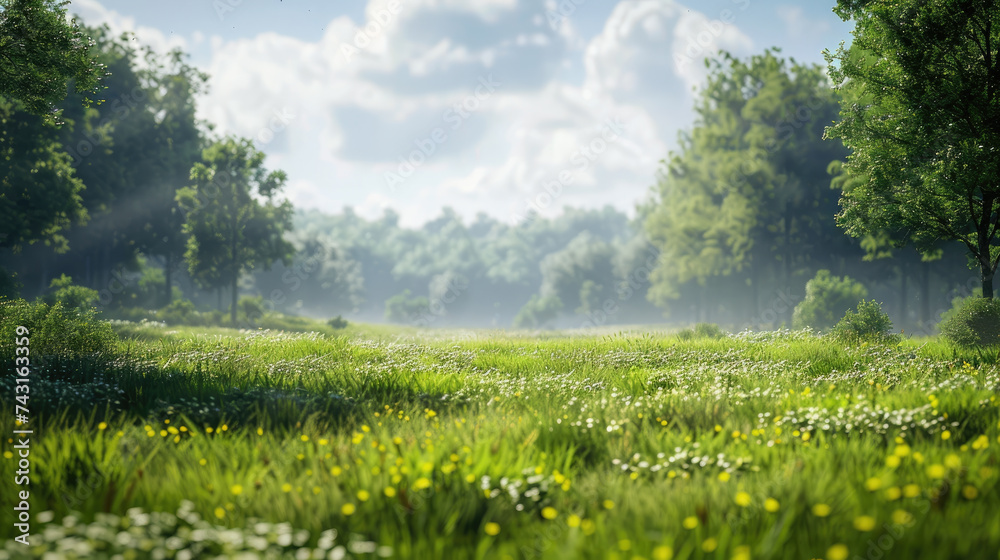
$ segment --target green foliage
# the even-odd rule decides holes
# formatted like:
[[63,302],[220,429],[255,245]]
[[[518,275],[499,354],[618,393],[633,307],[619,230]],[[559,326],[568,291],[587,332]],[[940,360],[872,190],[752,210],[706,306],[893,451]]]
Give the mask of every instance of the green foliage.
[[848,277],[835,277],[827,270],[820,270],[806,285],[805,296],[803,300],[795,306],[793,314],[793,326],[798,329],[810,327],[816,330],[825,330],[835,326],[839,317],[843,317],[847,311],[859,304],[868,294],[867,289],[860,283]]
[[346,329],[349,324],[347,320],[338,315],[338,316],[332,318],[327,321],[327,325],[336,330]]
[[842,95],[840,117],[827,131],[828,137],[841,139],[852,152],[845,169],[858,180],[844,189],[837,222],[856,238],[890,231],[898,242],[914,242],[919,250],[930,250],[944,239],[962,242],[980,270],[985,297],[993,297],[992,278],[1000,261],[1000,246],[997,242],[1000,172],[996,155],[1000,108],[995,60],[1000,39],[1000,4],[987,2],[904,0],[893,2],[840,0],[834,12],[853,25],[853,40],[833,53],[825,52],[831,78]]
[[72,223],[85,221],[88,215],[83,205],[84,184],[77,175],[72,165],[72,158],[63,149],[56,127],[37,116],[24,111],[20,104],[0,96],[0,250],[7,249],[18,252],[26,245],[42,240],[61,252],[68,250],[68,242],[63,233]]
[[692,328],[687,328],[677,332],[676,335],[680,340],[705,339],[718,339],[723,338],[727,335],[719,326],[713,323],[698,323]]
[[228,137],[204,150],[202,163],[195,164],[191,171],[192,186],[177,191],[177,201],[186,215],[184,229],[189,238],[185,255],[191,275],[205,287],[229,286],[232,294],[231,321],[235,325],[237,318],[238,280],[243,273],[256,266],[268,268],[277,260],[289,265],[295,248],[282,237],[291,227],[291,204],[277,199],[286,182],[286,174],[281,171],[268,172],[263,166],[265,155],[254,147],[251,140]]
[[196,326],[201,325],[218,324],[213,321],[204,319],[191,301],[184,299],[176,299],[157,313],[157,317],[169,325],[192,325]]
[[840,339],[853,341],[862,340],[894,341],[896,339],[890,335],[893,324],[887,313],[882,310],[881,304],[873,300],[869,301],[862,300],[857,306],[856,310],[848,310],[843,317],[836,325],[831,334]]
[[821,140],[822,127],[836,116],[837,102],[822,69],[780,59],[775,49],[744,61],[727,54],[709,62],[708,84],[697,94],[695,128],[680,135],[680,149],[667,157],[650,201],[642,210],[644,230],[653,244],[662,251],[662,258],[652,277],[649,299],[664,307],[682,298],[685,286],[704,286],[712,279],[709,298],[717,300],[721,291],[719,278],[735,277],[734,285],[764,283],[814,259],[811,247],[821,246],[837,256],[855,252],[846,237],[835,228],[836,193],[829,189],[825,169],[830,162],[847,156],[842,146]]
[[60,302],[64,308],[71,309],[86,310],[94,307],[99,302],[99,293],[95,290],[73,284],[72,278],[64,274],[57,278],[53,279],[50,284],[50,292],[42,298],[44,302],[50,305]]
[[385,319],[391,322],[398,323],[413,323],[419,318],[422,313],[428,312],[429,306],[429,299],[423,296],[413,297],[408,289],[386,300],[385,305]]
[[947,340],[960,347],[987,347],[1000,345],[1000,300],[989,298],[973,297],[955,301],[959,305],[953,311],[948,318],[941,322],[939,327],[942,334]]
[[[118,338],[107,322],[99,320],[93,310],[68,307],[58,302],[51,305],[44,302],[30,303],[24,300],[0,300],[0,355],[11,357],[15,356],[15,338],[22,338],[16,332],[17,326],[28,328],[29,345],[33,363],[37,363],[39,358],[46,356],[78,357],[94,353],[110,353],[114,351]],[[13,367],[13,359],[6,359],[2,368]]]
[[540,296],[536,293],[521,309],[516,316],[513,324],[515,328],[537,328],[545,326],[555,319],[563,308],[563,304],[560,298],[554,295],[546,296]]
[[15,299],[19,296],[20,290],[23,286],[17,281],[17,273],[10,273],[1,267],[0,268],[0,298]]
[[66,97],[68,85],[72,85],[77,92],[95,93],[105,70],[90,54],[91,42],[81,31],[75,20],[68,21],[66,10],[67,2],[55,0],[0,0],[0,92],[0,96],[10,96],[19,100],[36,116],[50,115],[54,110],[54,105]]

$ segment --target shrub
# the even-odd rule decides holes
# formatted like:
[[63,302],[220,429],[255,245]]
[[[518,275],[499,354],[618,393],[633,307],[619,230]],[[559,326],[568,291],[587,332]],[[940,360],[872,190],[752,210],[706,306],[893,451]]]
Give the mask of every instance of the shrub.
[[421,313],[428,312],[430,303],[427,297],[411,297],[411,292],[407,289],[401,293],[391,297],[385,302],[385,317],[388,321],[399,323],[415,322],[420,317]]
[[809,327],[818,330],[829,329],[835,325],[839,317],[843,317],[847,311],[859,304],[867,295],[867,289],[860,283],[848,277],[835,277],[827,270],[820,270],[806,285],[806,293],[804,298],[793,310],[793,327],[798,329]]
[[519,311],[514,319],[513,325],[517,328],[535,328],[543,326],[556,318],[563,307],[563,302],[557,295],[542,297],[535,293],[531,298]]
[[190,301],[185,299],[179,299],[174,301],[159,311],[158,318],[170,325],[181,325],[204,326],[206,322],[202,316],[197,311],[194,304]]
[[940,325],[941,335],[954,344],[962,347],[991,346],[1000,344],[1000,300],[977,297],[957,301],[958,306]]
[[[32,364],[38,356],[57,356],[76,357],[99,352],[112,352],[118,340],[109,323],[99,320],[95,311],[91,309],[68,308],[59,302],[52,305],[44,302],[30,303],[22,299],[14,300],[0,300],[0,356],[15,356],[15,338],[23,338],[17,332],[17,326],[28,328],[29,347]],[[5,367],[14,365],[14,359],[4,361]]]
[[263,297],[260,296],[256,297],[246,297],[240,298],[237,306],[238,316],[238,320],[242,321],[252,326],[259,326],[266,314],[266,310]]
[[60,301],[65,308],[76,309],[82,310],[94,307],[99,301],[99,295],[97,291],[86,287],[74,285],[71,277],[62,274],[59,278],[53,279],[50,284],[50,292],[42,297],[43,302],[52,305]]
[[862,300],[857,306],[855,310],[848,310],[831,332],[835,337],[846,340],[875,340],[892,341],[896,338],[889,334],[893,326],[891,319],[882,309],[881,304],[873,300],[869,301]]
[[339,315],[333,318],[332,318],[327,321],[327,325],[336,330],[345,329],[349,324],[347,320]]
[[689,340],[697,338],[703,338],[716,339],[725,337],[726,333],[717,325],[713,323],[697,323],[694,328],[686,328],[675,334],[682,340]]

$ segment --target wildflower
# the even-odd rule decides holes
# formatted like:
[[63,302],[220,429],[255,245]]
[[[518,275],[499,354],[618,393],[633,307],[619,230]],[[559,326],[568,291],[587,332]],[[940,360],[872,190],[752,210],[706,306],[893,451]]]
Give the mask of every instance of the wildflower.
[[492,536],[496,536],[500,531],[500,524],[493,522],[487,522],[484,527],[484,531],[487,535]]
[[673,557],[673,549],[669,546],[663,546],[655,547],[653,551],[653,556],[654,560],[671,560]]
[[899,466],[901,461],[899,456],[895,455],[891,455],[886,458],[886,466],[890,468],[895,468]]
[[846,560],[849,554],[849,550],[847,546],[843,544],[835,544],[828,549],[826,556],[828,560]]
[[603,501],[603,507],[608,510],[613,509],[615,505],[613,501],[609,499]]
[[743,545],[735,548],[733,553],[732,560],[750,560],[750,546]]
[[741,491],[736,494],[735,499],[736,504],[742,507],[746,507],[750,505],[752,501],[750,494],[746,492]]
[[300,435],[300,439],[301,441],[306,442],[309,440],[309,436],[305,434]]
[[215,516],[219,519],[221,519],[225,517],[225,510],[221,507],[216,507],[214,511]]
[[384,489],[384,493],[386,497],[393,498],[396,494],[396,489],[390,486]]
[[865,482],[865,486],[868,491],[873,492],[881,488],[882,484],[881,480],[876,477],[872,477]]
[[567,525],[572,528],[580,527],[581,522],[581,518],[575,514],[571,514],[567,519]]
[[717,547],[718,544],[716,538],[707,538],[702,544],[702,548],[704,551],[709,553],[714,551]]
[[727,472],[723,471],[718,475],[718,479],[723,482],[726,482],[730,480],[730,474]]
[[952,469],[956,469],[962,466],[961,460],[956,454],[950,454],[945,457],[945,466]]
[[900,525],[909,525],[913,519],[911,514],[906,511],[901,509],[896,509],[892,514],[892,520],[895,524]]
[[870,531],[874,529],[876,525],[876,521],[873,517],[869,516],[860,516],[854,519],[853,525],[857,530],[865,532]]
[[238,484],[234,485],[230,488],[232,494],[234,495],[238,495],[242,494],[243,490],[242,486]]
[[418,490],[429,488],[431,485],[430,479],[423,477],[416,479],[414,484],[414,488]]
[[693,529],[697,527],[699,523],[697,517],[693,516],[689,516],[683,520],[682,524],[684,528],[689,530]]
[[370,497],[370,495],[368,491],[364,490],[361,490],[357,492],[357,497],[359,501],[363,502],[367,501]]
[[291,492],[292,488],[291,484],[287,483],[285,483],[281,486],[281,490],[286,493],[287,493]]
[[350,516],[354,514],[356,510],[356,506],[351,503],[346,503],[342,506],[341,511],[342,515],[346,516]]
[[556,510],[552,506],[543,508],[541,513],[542,517],[546,519],[551,520],[556,518],[558,514]]
[[101,430],[105,430],[107,427],[107,423],[104,422],[100,422],[98,425],[98,429]]
[[938,464],[934,464],[927,468],[927,474],[932,478],[939,479],[944,478],[946,473],[946,469],[942,465]]
[[772,498],[767,498],[769,499],[765,500],[764,507],[766,511],[773,513],[778,511],[780,507],[779,503],[776,499]]
[[912,498],[916,497],[920,495],[921,491],[919,486],[915,484],[909,484],[903,487],[903,495],[908,498]]

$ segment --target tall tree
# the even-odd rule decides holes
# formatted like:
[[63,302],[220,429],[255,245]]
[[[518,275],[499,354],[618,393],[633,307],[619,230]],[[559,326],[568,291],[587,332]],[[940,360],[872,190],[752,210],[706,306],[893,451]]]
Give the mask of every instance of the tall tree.
[[104,69],[89,52],[92,42],[74,21],[67,21],[65,7],[70,2],[51,0],[0,0],[0,95],[13,97],[20,100],[28,111],[37,115],[49,115],[55,112],[54,105],[66,97],[68,82],[73,82],[77,92],[96,93]]
[[231,321],[234,326],[237,320],[238,282],[241,275],[259,264],[268,269],[272,263],[280,260],[288,267],[295,248],[282,237],[291,227],[292,208],[289,202],[277,199],[286,182],[284,171],[268,172],[263,166],[265,155],[254,148],[251,140],[227,137],[204,149],[201,162],[196,163],[191,170],[192,185],[178,191],[177,200],[185,216],[184,229],[188,236],[186,258],[191,276],[205,284],[223,281],[231,288]]
[[[680,136],[680,149],[669,156],[649,204],[642,210],[648,239],[664,253],[654,274],[648,297],[662,306],[680,297],[682,285],[694,281],[704,286],[711,277],[741,276],[750,300],[746,308],[752,315],[757,310],[757,287],[770,276],[778,285],[790,290],[794,277],[807,278],[813,269],[849,252],[848,238],[838,233],[832,218],[836,208],[836,198],[825,170],[830,161],[846,156],[844,147],[822,141],[823,126],[837,114],[837,101],[820,67],[785,62],[771,49],[744,62],[726,54],[710,62],[711,74],[696,103],[697,118],[693,130]],[[718,297],[710,294],[707,300],[718,301]],[[716,287],[729,284],[713,282]]]
[[834,11],[844,20],[855,20],[853,44],[825,54],[832,80],[843,95],[840,121],[827,129],[827,137],[839,138],[852,152],[846,163],[848,171],[867,180],[844,189],[837,221],[849,234],[859,237],[887,229],[894,239],[913,241],[919,250],[929,250],[938,242],[951,240],[963,242],[980,274],[984,298],[993,298],[993,280],[1000,258],[996,224],[1000,213],[1000,2],[957,0],[840,0]]

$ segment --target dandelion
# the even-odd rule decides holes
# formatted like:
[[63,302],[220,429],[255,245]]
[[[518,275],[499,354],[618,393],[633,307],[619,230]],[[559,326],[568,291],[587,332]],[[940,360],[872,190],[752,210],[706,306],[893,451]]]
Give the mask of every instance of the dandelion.
[[231,486],[230,490],[233,495],[238,495],[242,494],[243,490],[242,486],[238,484],[234,484],[236,485]]
[[685,529],[691,530],[697,527],[699,523],[698,518],[694,516],[689,516],[683,520],[682,524]]
[[576,528],[580,526],[581,522],[581,518],[577,515],[573,514],[567,518],[567,525],[572,528]]
[[767,498],[769,499],[765,500],[764,507],[766,511],[773,513],[778,511],[780,507],[779,503],[776,499],[772,498]]
[[384,489],[384,495],[389,498],[395,497],[396,493],[396,489],[390,486]]
[[300,439],[301,441],[306,442],[309,440],[309,436],[305,434],[300,435]]
[[882,482],[878,477],[873,477],[868,479],[865,483],[866,489],[870,492],[876,491],[881,488]]
[[225,510],[221,507],[217,507],[214,511],[214,515],[219,519],[220,519],[224,518],[226,514]]
[[554,507],[544,507],[541,513],[542,517],[546,519],[551,520],[556,518],[558,514]]
[[707,538],[702,544],[702,549],[708,553],[713,552],[717,548],[718,544],[716,538]]
[[496,536],[500,531],[500,524],[493,522],[487,522],[484,527],[484,531],[487,535],[492,536]]
[[603,501],[603,506],[604,508],[609,510],[614,509],[615,505],[613,501],[609,499],[607,499]]
[[368,491],[364,490],[361,490],[357,492],[357,497],[359,501],[363,502],[367,501],[370,497],[370,495]]
[[915,484],[908,484],[903,487],[903,495],[908,498],[913,498],[919,496],[921,493],[920,487]]
[[942,465],[938,464],[933,464],[927,468],[927,473],[931,478],[938,479],[944,478],[946,473],[946,469]]
[[431,481],[425,477],[421,477],[416,480],[414,484],[414,488],[418,490],[426,489],[431,486]]
[[341,511],[342,515],[346,516],[350,516],[354,514],[356,510],[356,506],[352,503],[346,503],[342,506]]
[[281,490],[286,493],[290,493],[292,489],[292,485],[288,483],[284,483],[283,485],[282,483]]
[[826,554],[827,560],[846,560],[849,554],[849,550],[847,546],[843,544],[835,544],[828,549]]
[[876,521],[873,517],[869,516],[860,516],[855,518],[853,524],[855,528],[859,531],[866,532],[870,531],[874,529],[876,525]]
[[263,434],[263,429],[260,427],[258,427],[256,431],[258,436],[262,436]]
[[103,422],[100,422],[98,425],[98,429],[103,431],[104,430],[107,428],[107,423]]
[[909,525],[912,521],[913,517],[910,513],[902,509],[898,509],[893,512],[891,517],[893,522],[898,525]]
[[955,469],[960,468],[962,464],[961,460],[956,454],[950,454],[945,457],[945,466],[951,469]]
[[736,504],[742,507],[747,507],[752,503],[752,499],[749,493],[741,491],[736,494],[735,499]]
[[890,468],[895,468],[899,466],[901,462],[900,457],[896,455],[891,455],[886,458],[886,466]]
[[673,556],[673,549],[669,546],[662,545],[654,548],[653,553],[653,560],[672,560]]
[[[726,482],[730,480],[730,473],[723,471],[718,475],[718,479],[723,482]],[[638,473],[633,473],[636,474]]]
[[331,475],[336,476],[338,476],[343,473],[341,467],[337,466],[333,466],[330,470]]
[[751,560],[750,547],[746,545],[742,545],[735,548],[733,553],[732,560]]
[[583,519],[581,522],[581,529],[584,535],[587,536],[594,534],[596,531],[596,524],[593,520],[587,519]]
[[829,515],[831,511],[830,506],[824,503],[818,503],[813,506],[812,511],[813,514],[818,517],[825,517]]
[[205,458],[201,458],[199,461],[199,465],[204,466],[207,464],[207,460]]

